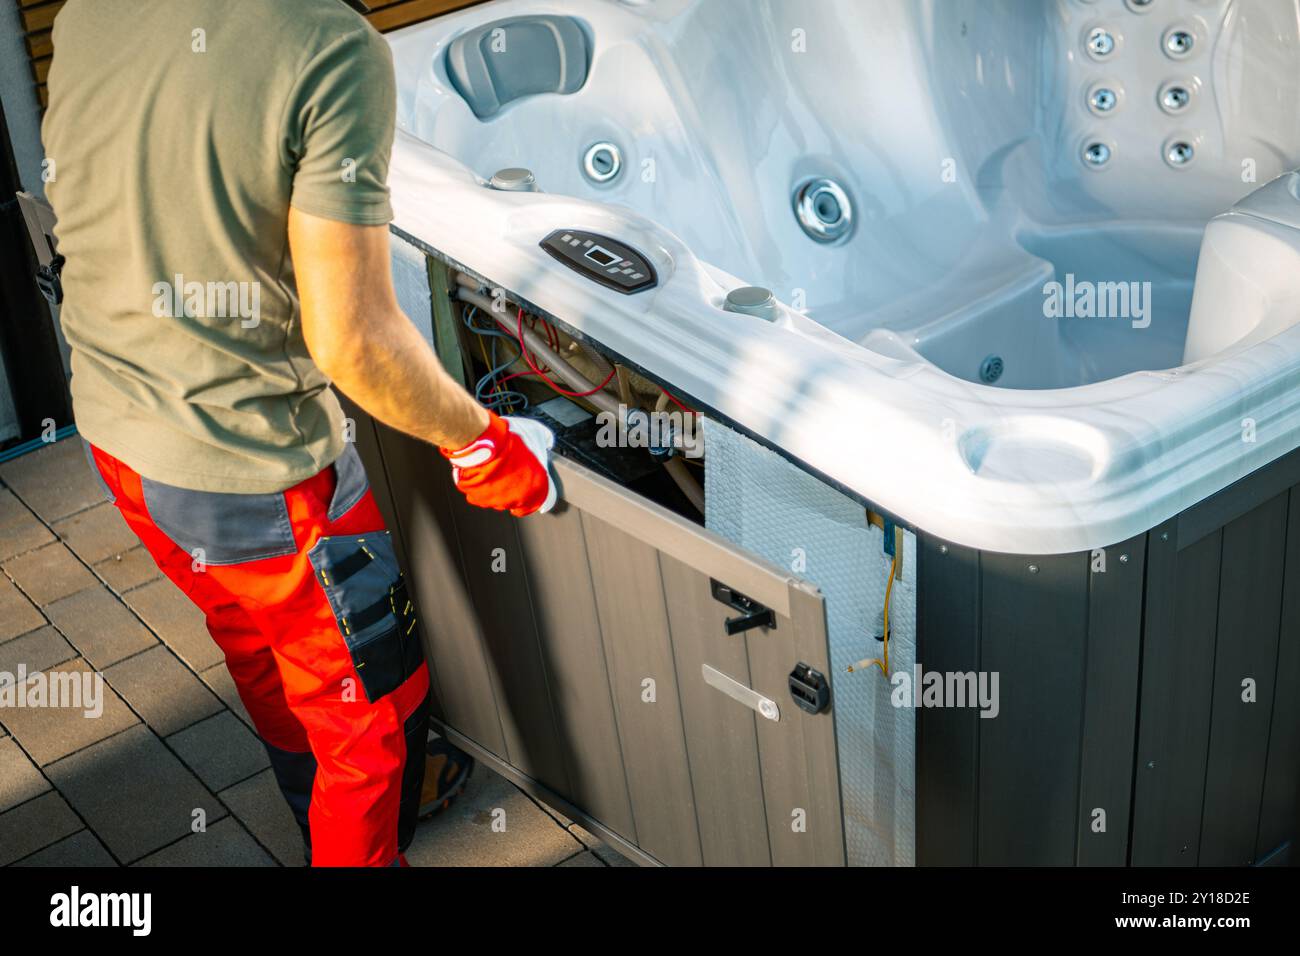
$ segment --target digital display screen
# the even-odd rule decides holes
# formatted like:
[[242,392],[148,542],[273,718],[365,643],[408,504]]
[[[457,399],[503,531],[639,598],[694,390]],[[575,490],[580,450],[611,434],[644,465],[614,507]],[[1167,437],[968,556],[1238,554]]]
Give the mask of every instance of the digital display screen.
[[598,246],[594,246],[586,252],[586,256],[602,266],[607,266],[619,260],[619,257]]

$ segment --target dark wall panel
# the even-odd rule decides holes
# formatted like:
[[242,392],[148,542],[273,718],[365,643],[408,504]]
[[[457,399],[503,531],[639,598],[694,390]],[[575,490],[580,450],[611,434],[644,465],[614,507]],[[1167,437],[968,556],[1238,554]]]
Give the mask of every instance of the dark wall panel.
[[1180,553],[1169,526],[1163,526],[1149,535],[1145,626],[1131,862],[1136,865],[1194,866],[1198,856],[1210,717],[1222,532],[1206,535]]
[[[1259,808],[1263,790],[1271,710],[1274,693],[1287,512],[1287,495],[1280,495],[1227,525],[1223,530],[1219,607],[1211,724],[1198,864],[1213,866],[1245,865],[1254,861]],[[1247,693],[1246,681],[1254,682],[1253,697]]]
[[1104,550],[1104,571],[1089,557],[1089,618],[1082,749],[1080,769],[1076,862],[1084,866],[1123,866],[1127,861],[1142,624],[1142,607],[1146,544],[1145,534]]
[[1289,498],[1283,596],[1280,619],[1275,687],[1273,697],[1265,777],[1254,857],[1259,861],[1289,840],[1294,841],[1300,833],[1300,489],[1292,489]]
[[[1089,567],[1094,555],[1040,557],[977,553],[921,537],[918,654],[928,669],[999,672],[1002,712],[996,720],[979,720],[969,710],[923,710],[918,713],[917,844],[920,864],[1237,865],[1282,858],[1300,830],[1300,510],[1294,503],[1300,487],[1278,492],[1295,465],[1290,457],[1136,538],[1105,549],[1106,571]],[[1105,810],[1105,830],[1094,828],[1097,809]],[[1245,680],[1253,681],[1254,701],[1243,698]]]
[[[925,708],[917,710],[916,849],[918,865],[968,866],[976,863],[976,824],[978,812],[978,745],[980,720],[973,709]],[[918,536],[917,660],[928,670],[968,672],[979,670],[980,555],[977,551],[943,543],[928,536]]]
[[1088,610],[1088,569],[1085,554],[1031,558],[987,553],[982,558],[981,671],[999,673],[1000,711],[995,719],[979,719],[980,767],[978,862],[982,865],[1071,865],[1074,861]]

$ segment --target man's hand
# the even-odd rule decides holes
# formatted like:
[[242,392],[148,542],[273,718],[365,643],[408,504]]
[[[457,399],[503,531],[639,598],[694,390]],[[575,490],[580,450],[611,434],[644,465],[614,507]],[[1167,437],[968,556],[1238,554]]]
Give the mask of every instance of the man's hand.
[[544,513],[552,509],[557,497],[557,488],[549,469],[550,450],[555,442],[552,432],[540,423],[529,419],[510,417],[501,418],[490,412],[491,422],[483,434],[473,442],[457,450],[442,449],[442,453],[452,463],[454,481],[470,503],[481,507],[508,510],[517,518],[535,512]]

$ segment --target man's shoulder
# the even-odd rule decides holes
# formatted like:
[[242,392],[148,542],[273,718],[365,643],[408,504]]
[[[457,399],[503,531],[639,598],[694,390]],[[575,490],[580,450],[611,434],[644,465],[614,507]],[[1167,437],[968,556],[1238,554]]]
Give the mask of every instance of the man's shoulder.
[[[321,55],[336,55],[375,57],[382,56],[382,47],[386,46],[379,34],[364,17],[341,0],[258,0],[257,5],[274,9],[268,15],[268,19],[257,27],[269,36],[275,36],[284,51],[280,72],[296,76]],[[351,43],[342,44],[351,37]]]
[[263,13],[268,29],[274,29],[276,34],[300,43],[309,48],[326,46],[340,38],[362,31],[374,32],[367,19],[342,0],[260,0],[256,5],[265,9]]
[[280,62],[293,62],[295,53],[311,55],[344,37],[365,31],[378,36],[365,17],[343,0],[175,0],[156,7],[133,7],[128,0],[67,0],[55,22],[56,35],[74,27],[76,33],[96,34],[106,28],[127,23],[136,33],[147,33],[155,24],[173,27],[177,20],[195,19],[196,25],[204,25],[210,17],[237,31],[247,31],[274,42],[283,53]]

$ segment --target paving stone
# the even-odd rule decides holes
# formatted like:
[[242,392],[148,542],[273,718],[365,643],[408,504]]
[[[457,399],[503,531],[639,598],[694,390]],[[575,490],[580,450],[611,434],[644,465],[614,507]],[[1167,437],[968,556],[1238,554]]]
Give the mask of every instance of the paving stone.
[[50,784],[12,738],[0,739],[0,812],[8,810],[49,790]]
[[26,504],[46,521],[51,523],[107,499],[104,492],[90,472],[81,438],[75,435],[39,450],[22,456],[0,466],[0,477]]
[[106,502],[54,523],[53,530],[77,555],[90,564],[111,558],[139,546],[139,540],[129,527],[119,511],[112,503]]
[[147,582],[161,577],[161,573],[152,557],[144,547],[138,546],[95,564],[93,569],[116,593],[122,594]]
[[272,770],[268,769],[253,777],[220,792],[219,796],[230,810],[258,841],[269,850],[278,861],[287,866],[301,866],[305,863],[301,832],[275,781]]
[[54,535],[32,512],[7,489],[0,488],[0,561],[4,561],[16,555],[54,541]]
[[17,587],[7,576],[0,574],[0,643],[43,626],[46,622],[45,618],[30,600]]
[[637,867],[639,864],[619,853],[616,849],[585,829],[580,824],[574,823],[567,828],[569,832],[594,854],[604,865],[616,867]]
[[48,669],[77,657],[76,651],[53,626],[47,626],[0,644],[0,673],[12,675],[17,679],[20,664],[24,666],[27,674],[34,674]]
[[193,776],[147,727],[137,726],[50,765],[45,769],[52,782],[117,858],[130,863],[191,833],[195,810],[203,810],[209,827],[228,814],[219,801]]
[[612,845],[606,843],[560,811],[546,804],[541,804],[542,810],[554,818],[585,847],[596,855],[605,866],[636,867],[640,864],[620,854]]
[[166,737],[224,709],[219,699],[166,647],[158,645],[110,667],[103,673],[108,682],[158,734]]
[[[412,866],[554,866],[583,850],[582,844],[512,784],[480,764],[470,779],[465,792],[445,810],[419,827],[412,845],[405,855]],[[503,810],[505,828],[501,832],[493,828],[496,810]]]
[[157,639],[116,596],[103,587],[91,587],[46,606],[45,613],[94,668],[102,670],[157,643]]
[[270,766],[266,751],[261,743],[236,716],[227,710],[168,737],[166,742],[211,790],[219,791],[251,776]]
[[73,868],[90,867],[115,867],[119,865],[90,830],[82,829],[13,865],[21,867]]
[[205,832],[193,834],[140,860],[132,865],[146,867],[215,867],[276,866],[275,862],[234,817],[227,817],[208,827]]
[[250,715],[238,693],[233,679],[224,663],[205,669],[200,676],[242,722],[256,734],[256,729]]
[[600,847],[591,850],[607,867],[640,867],[638,863],[624,856],[607,844],[602,843]]
[[196,673],[224,660],[224,656],[207,631],[204,616],[174,584],[164,578],[126,593],[123,598],[161,639],[179,655]]
[[572,819],[559,810],[535,798],[531,798],[537,803],[542,811],[553,818],[562,828],[569,829],[578,828],[578,824]]
[[0,815],[0,866],[7,865],[55,843],[84,826],[62,796],[52,791],[24,803]]
[[[138,722],[136,717],[101,677],[98,682],[102,696],[100,716],[86,716],[86,707],[0,707],[6,728],[38,765],[43,767],[72,753],[111,736]],[[77,675],[78,683],[91,671],[83,660],[75,660],[52,669],[55,675]],[[52,671],[47,671],[43,674],[48,679]]]
[[602,868],[606,865],[590,851],[584,851],[558,864],[561,867],[593,867]]
[[95,577],[62,543],[54,543],[10,559],[3,564],[4,570],[37,605],[47,605],[61,598],[97,584]]

